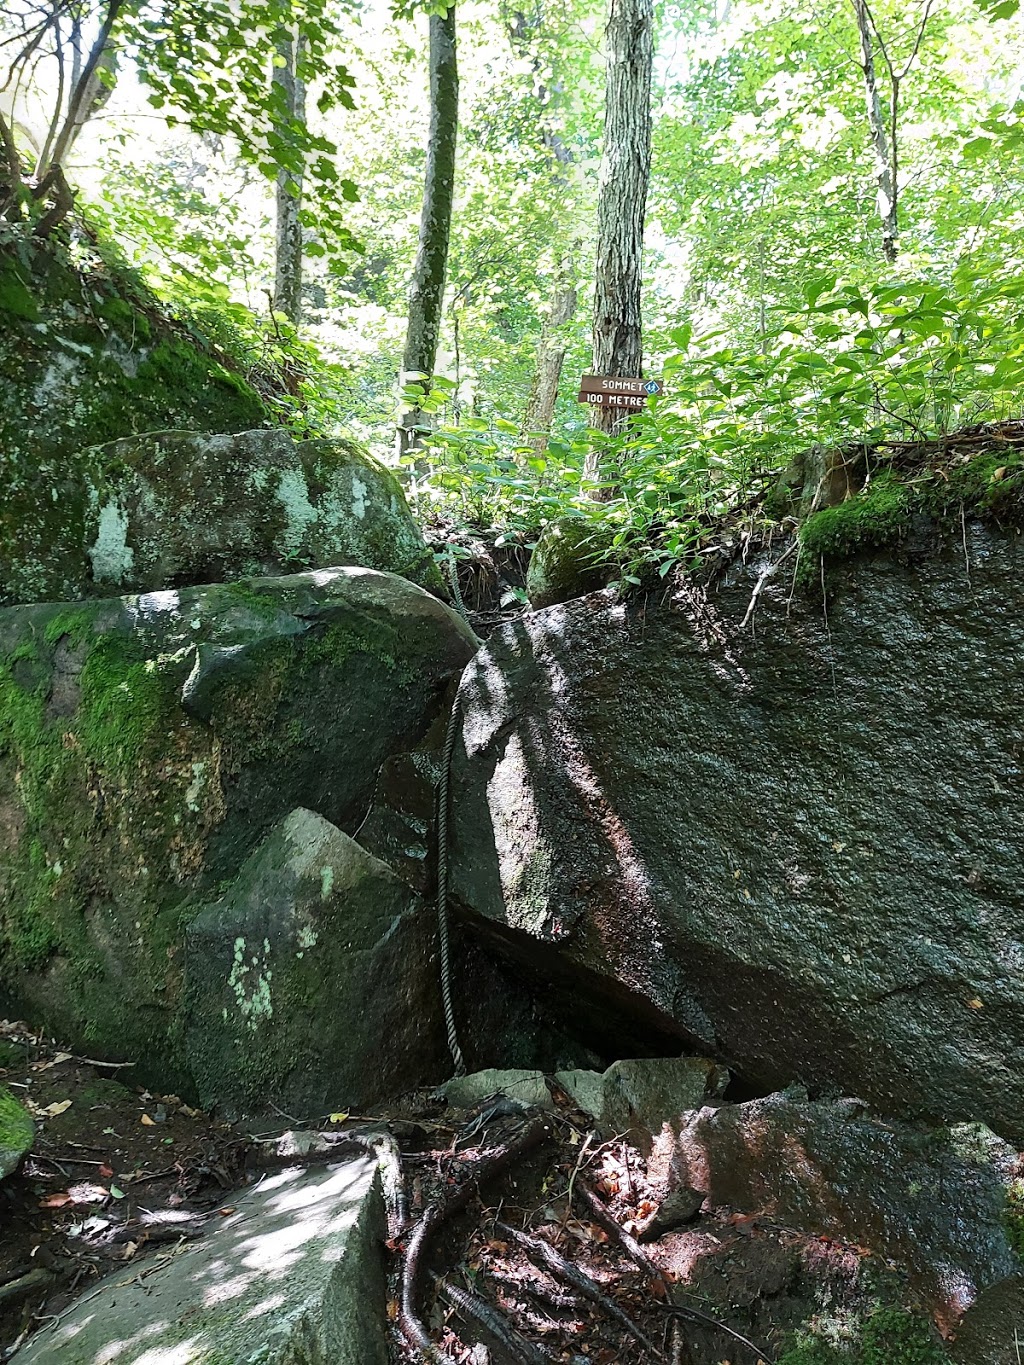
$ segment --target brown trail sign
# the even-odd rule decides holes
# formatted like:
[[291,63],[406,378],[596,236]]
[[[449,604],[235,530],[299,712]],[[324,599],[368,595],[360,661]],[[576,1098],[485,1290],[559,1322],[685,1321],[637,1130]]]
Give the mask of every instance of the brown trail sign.
[[581,380],[578,401],[600,406],[620,407],[635,410],[643,409],[649,397],[660,394],[663,390],[662,381],[637,377],[623,377],[584,375]]

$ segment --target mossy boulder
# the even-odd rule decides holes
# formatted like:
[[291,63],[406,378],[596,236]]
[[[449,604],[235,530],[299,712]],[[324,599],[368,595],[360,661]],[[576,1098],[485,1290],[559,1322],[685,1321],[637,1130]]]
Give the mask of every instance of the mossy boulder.
[[16,1169],[22,1158],[31,1148],[34,1138],[34,1125],[28,1112],[7,1088],[0,1086],[0,1180]]
[[299,805],[352,833],[367,812],[379,768],[389,755],[415,747],[445,705],[448,689],[478,645],[465,623],[437,599],[401,578],[364,569],[343,569],[65,605],[32,605],[0,610],[0,993],[11,1007],[93,1054],[136,1060],[168,1088],[173,1074],[189,1085],[179,1017],[182,941],[187,922],[226,885],[270,829]]
[[237,433],[272,421],[267,404],[233,365],[231,357],[214,346],[194,325],[172,319],[158,301],[125,271],[113,268],[83,239],[72,247],[27,237],[0,243],[0,483],[5,495],[0,514],[0,542],[22,533],[33,539],[49,534],[52,545],[60,544],[68,516],[83,518],[82,495],[74,464],[79,452],[136,432],[174,428]]
[[135,436],[75,454],[63,462],[58,482],[39,477],[13,490],[0,517],[0,601],[72,600],[122,591],[146,591],[315,568],[356,565],[399,573],[428,588],[440,589],[440,576],[394,476],[354,444],[340,439],[297,442],[284,430],[259,429],[225,436],[173,431]]
[[880,1120],[859,1100],[813,1101],[796,1088],[751,1102],[704,1108],[686,1115],[676,1128],[670,1163],[673,1187],[694,1191],[710,1207],[725,1207],[745,1215],[767,1215],[790,1229],[852,1245],[894,1264],[916,1300],[942,1325],[953,1324],[984,1290],[1015,1273],[1020,1268],[1005,1228],[1006,1193],[1017,1163],[1017,1152],[979,1123],[930,1128]]
[[614,575],[614,567],[607,558],[611,537],[606,530],[581,517],[565,517],[549,523],[541,533],[529,563],[526,585],[527,594],[532,608],[538,609],[567,601],[605,587]]
[[224,896],[202,910],[186,931],[185,1044],[201,1102],[249,1113],[262,1112],[271,1101],[291,1115],[308,1116],[365,1106],[414,1087],[443,1079],[446,1056],[436,961],[436,915],[393,872],[330,822],[300,807],[279,823],[249,858]]

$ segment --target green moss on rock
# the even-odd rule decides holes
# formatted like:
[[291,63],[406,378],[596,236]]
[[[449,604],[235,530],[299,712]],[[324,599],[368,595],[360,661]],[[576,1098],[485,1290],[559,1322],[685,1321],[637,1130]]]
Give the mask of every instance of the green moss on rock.
[[941,1365],[949,1359],[939,1345],[935,1331],[924,1318],[896,1307],[879,1307],[867,1315],[849,1343],[839,1347],[809,1332],[799,1333],[789,1347],[778,1359],[778,1365]]
[[412,747],[433,720],[449,684],[476,648],[472,634],[441,602],[398,578],[360,570],[330,572],[91,602],[76,608],[41,604],[0,610],[0,988],[20,1013],[93,1050],[138,1058],[166,1086],[190,1084],[178,1009],[183,930],[205,899],[232,877],[268,827],[301,803],[352,829],[363,818],[381,762],[395,749]]
[[[199,334],[173,322],[138,282],[96,257],[77,256],[60,244],[21,240],[0,244],[0,478],[6,494],[0,509],[0,562],[14,554],[19,544],[34,540],[57,547],[84,525],[89,509],[73,463],[80,451],[134,432],[171,426],[236,433],[268,422],[268,409],[256,391]],[[23,586],[15,582],[15,600],[36,600],[48,594],[45,577],[36,593],[29,576]],[[0,600],[11,600],[8,568],[5,563],[0,570]]]
[[353,564],[401,574],[436,592],[441,587],[437,569],[393,475],[352,442],[344,440],[297,442],[284,430],[258,429],[219,436],[180,431],[151,432],[80,452],[62,465],[58,483],[44,473],[12,492],[0,519],[0,601],[57,600],[101,595],[120,590],[154,590],[206,582],[231,581],[251,575]]
[[8,1089],[0,1086],[0,1179],[14,1171],[22,1157],[31,1147],[34,1137],[34,1127],[30,1115]]
[[986,450],[975,456],[908,476],[888,469],[871,480],[863,489],[843,501],[810,514],[800,525],[801,565],[800,575],[806,582],[817,578],[822,560],[841,559],[862,550],[897,546],[909,536],[916,519],[924,517],[959,528],[964,517],[1014,524],[1024,519],[1024,462],[1017,451]]
[[529,564],[526,587],[531,606],[537,609],[564,602],[602,588],[609,582],[614,570],[609,561],[611,534],[609,530],[583,517],[564,517],[548,524],[543,531],[534,550]]

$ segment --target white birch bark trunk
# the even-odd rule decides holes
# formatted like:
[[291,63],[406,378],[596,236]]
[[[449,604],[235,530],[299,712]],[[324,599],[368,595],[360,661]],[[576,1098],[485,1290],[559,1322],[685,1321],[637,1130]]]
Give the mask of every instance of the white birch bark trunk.
[[[653,0],[613,0],[606,32],[607,65],[604,140],[598,199],[598,231],[593,330],[593,373],[617,377],[642,375],[641,299],[644,223],[651,159],[651,86],[653,43]],[[618,409],[594,407],[593,420],[606,431],[619,430],[629,417]],[[584,476],[594,480],[598,473],[596,455],[588,458]]]
[[865,0],[851,0],[857,25],[861,56],[860,65],[863,73],[867,116],[874,162],[877,188],[877,205],[881,226],[883,255],[888,262],[896,261],[898,251],[898,210],[897,189],[893,167],[895,149],[891,147],[877,81],[870,18]]
[[[402,385],[409,383],[409,376],[426,376],[416,382],[426,394],[433,374],[442,314],[453,203],[458,119],[458,79],[454,4],[444,16],[430,15],[430,120],[424,193],[417,255],[410,289],[408,324],[403,359]],[[425,423],[424,411],[417,407],[403,414],[398,432],[398,451],[402,455],[420,444],[417,428]]]
[[[301,318],[302,283],[303,273],[301,212],[303,179],[302,171],[285,171],[278,171],[276,186],[275,276],[272,308],[297,325]],[[287,119],[305,122],[305,85],[299,74],[303,52],[301,35],[281,42],[278,51],[285,64],[273,68],[273,82],[282,92]]]

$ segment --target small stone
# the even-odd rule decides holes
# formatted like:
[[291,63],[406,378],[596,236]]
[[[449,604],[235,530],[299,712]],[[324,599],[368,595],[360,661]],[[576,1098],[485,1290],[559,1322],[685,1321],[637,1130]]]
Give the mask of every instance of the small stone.
[[552,1110],[554,1106],[542,1070],[509,1070],[487,1069],[464,1077],[458,1077],[448,1082],[444,1089],[445,1097],[449,1105],[455,1108],[469,1109],[492,1098],[505,1096],[530,1108]]
[[562,1071],[555,1074],[555,1079],[582,1110],[590,1114],[603,1135],[631,1130],[656,1136],[665,1124],[672,1124],[683,1114],[722,1094],[728,1082],[728,1071],[708,1058],[672,1058],[624,1059],[613,1064],[603,1073],[581,1070]]

